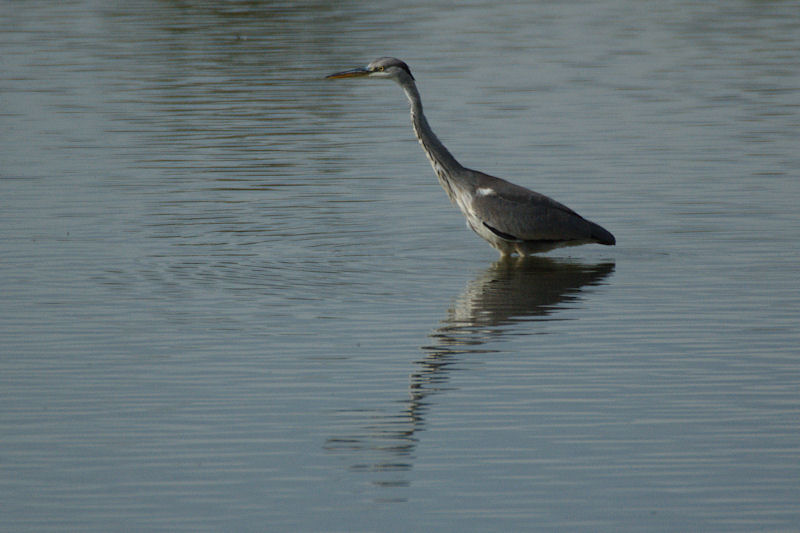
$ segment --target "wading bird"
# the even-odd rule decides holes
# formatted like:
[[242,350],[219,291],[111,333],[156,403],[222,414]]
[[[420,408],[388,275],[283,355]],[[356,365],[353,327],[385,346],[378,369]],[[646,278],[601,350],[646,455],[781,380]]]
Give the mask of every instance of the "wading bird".
[[464,214],[471,229],[495,248],[505,257],[516,253],[522,256],[561,247],[590,243],[614,245],[616,240],[612,234],[597,224],[585,219],[564,205],[546,196],[496,177],[463,167],[452,155],[432,131],[424,115],[420,96],[413,77],[407,64],[397,58],[383,57],[373,61],[367,66],[330,74],[327,79],[362,77],[388,79],[398,83],[409,100],[413,129],[442,186],[450,199]]

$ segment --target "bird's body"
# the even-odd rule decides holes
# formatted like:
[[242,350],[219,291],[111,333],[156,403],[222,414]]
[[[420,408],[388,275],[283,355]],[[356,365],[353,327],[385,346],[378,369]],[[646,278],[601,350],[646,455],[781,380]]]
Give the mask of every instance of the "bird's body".
[[374,61],[366,67],[332,74],[327,78],[338,78],[364,76],[393,79],[402,87],[410,103],[412,123],[415,133],[443,188],[451,200],[465,215],[469,227],[504,256],[513,254],[526,255],[561,247],[595,242],[606,245],[615,245],[615,237],[599,225],[585,219],[567,207],[546,196],[499,178],[463,167],[450,153],[432,131],[423,113],[421,100],[413,77],[407,65],[398,59],[385,57]]

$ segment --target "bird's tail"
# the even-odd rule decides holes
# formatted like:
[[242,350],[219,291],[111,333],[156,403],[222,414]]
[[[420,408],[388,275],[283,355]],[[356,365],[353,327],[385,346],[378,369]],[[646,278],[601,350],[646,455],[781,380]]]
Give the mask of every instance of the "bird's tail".
[[616,241],[615,237],[608,231],[596,223],[590,222],[591,226],[591,238],[600,244],[607,245],[615,245]]

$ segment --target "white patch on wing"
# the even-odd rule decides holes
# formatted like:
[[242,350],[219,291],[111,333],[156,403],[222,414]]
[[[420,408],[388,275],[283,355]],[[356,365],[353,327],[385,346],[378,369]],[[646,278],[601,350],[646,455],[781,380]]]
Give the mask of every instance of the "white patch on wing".
[[489,188],[478,188],[476,193],[480,196],[484,196],[495,195],[496,193],[493,189]]

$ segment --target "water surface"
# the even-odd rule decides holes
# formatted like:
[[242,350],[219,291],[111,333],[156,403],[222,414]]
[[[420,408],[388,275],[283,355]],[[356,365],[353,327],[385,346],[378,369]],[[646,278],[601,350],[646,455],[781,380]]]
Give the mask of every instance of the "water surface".
[[[170,3],[36,2],[0,4],[0,294],[0,528],[11,531],[208,530],[338,531],[480,530],[657,531],[788,531],[800,523],[800,366],[799,353],[800,194],[800,14],[792,2],[598,2],[586,4],[469,2],[445,9],[423,3],[321,4],[228,3],[212,6]],[[570,248],[522,263],[497,262],[496,252],[465,229],[462,217],[447,201],[412,134],[402,92],[388,82],[325,82],[325,74],[366,63],[383,54],[407,60],[417,78],[431,124],[461,163],[549,194],[615,233],[619,246]]]

